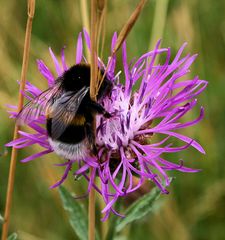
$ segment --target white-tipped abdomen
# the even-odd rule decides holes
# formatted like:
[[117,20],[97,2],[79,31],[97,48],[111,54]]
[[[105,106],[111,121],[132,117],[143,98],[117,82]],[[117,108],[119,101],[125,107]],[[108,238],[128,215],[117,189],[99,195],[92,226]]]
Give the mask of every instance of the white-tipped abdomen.
[[66,159],[73,160],[78,160],[83,159],[89,155],[89,151],[87,147],[86,139],[79,143],[75,144],[72,144],[64,143],[50,138],[48,139],[49,143],[55,152],[57,154],[61,156]]

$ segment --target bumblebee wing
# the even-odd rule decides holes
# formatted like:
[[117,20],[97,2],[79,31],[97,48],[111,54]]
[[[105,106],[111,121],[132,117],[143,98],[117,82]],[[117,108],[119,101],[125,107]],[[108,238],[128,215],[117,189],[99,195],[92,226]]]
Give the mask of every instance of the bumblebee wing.
[[55,87],[47,89],[47,90],[43,92],[33,100],[27,103],[18,114],[17,117],[17,124],[21,125],[32,122],[32,121],[36,120],[41,116],[43,115],[44,116],[48,108],[53,101],[58,98],[60,94],[59,90],[59,86],[55,86]]
[[51,130],[52,138],[56,139],[60,137],[65,130],[68,125],[72,122],[81,103],[83,99],[87,93],[89,89],[89,87],[84,87],[75,94],[71,91],[64,93],[60,98],[56,100],[52,106],[51,119],[52,117],[52,125]]

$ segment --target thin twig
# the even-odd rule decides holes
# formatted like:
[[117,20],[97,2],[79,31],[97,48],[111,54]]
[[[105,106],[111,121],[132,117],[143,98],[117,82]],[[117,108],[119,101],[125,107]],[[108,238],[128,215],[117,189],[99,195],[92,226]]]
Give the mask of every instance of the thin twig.
[[[35,8],[35,0],[28,0],[28,10],[27,14],[28,14],[26,29],[25,39],[24,46],[23,59],[21,75],[21,79],[19,95],[18,104],[18,111],[19,111],[23,108],[24,97],[22,93],[24,91],[28,66],[30,45],[32,26],[32,21],[34,16]],[[16,167],[17,153],[17,149],[13,147],[12,149],[10,166],[9,173],[7,192],[6,199],[6,204],[5,208],[4,221],[2,231],[2,240],[6,240],[7,238],[10,219],[10,214],[14,184],[15,175]],[[14,140],[18,138],[19,125],[15,125],[14,134],[13,140],[14,138]]]

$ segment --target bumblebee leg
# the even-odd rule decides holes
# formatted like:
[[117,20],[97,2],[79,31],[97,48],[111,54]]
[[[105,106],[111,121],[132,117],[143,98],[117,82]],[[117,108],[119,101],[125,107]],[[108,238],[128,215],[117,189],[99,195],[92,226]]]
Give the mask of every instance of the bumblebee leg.
[[96,112],[99,114],[102,114],[105,118],[109,118],[113,116],[103,108],[105,107],[102,107],[99,103],[92,101],[90,103],[90,107]]

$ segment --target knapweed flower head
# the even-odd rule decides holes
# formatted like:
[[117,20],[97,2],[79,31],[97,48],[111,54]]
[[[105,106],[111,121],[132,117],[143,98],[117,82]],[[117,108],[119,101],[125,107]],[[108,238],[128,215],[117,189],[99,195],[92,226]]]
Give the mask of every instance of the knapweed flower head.
[[[142,55],[136,60],[128,62],[127,57],[126,43],[124,42],[122,48],[122,56],[123,70],[116,72],[116,56],[110,57],[105,65],[102,60],[98,58],[98,64],[100,68],[107,71],[107,78],[113,82],[113,88],[110,95],[101,100],[100,104],[111,114],[111,118],[107,119],[100,115],[97,116],[96,137],[96,142],[98,153],[96,157],[87,157],[83,159],[73,159],[67,160],[57,165],[65,167],[65,171],[60,181],[51,187],[61,185],[69,174],[73,164],[78,164],[78,169],[73,175],[83,175],[88,181],[88,192],[92,187],[101,194],[106,204],[102,211],[105,215],[105,220],[111,211],[117,214],[113,208],[113,206],[117,199],[137,190],[147,180],[154,182],[163,193],[168,193],[166,187],[170,184],[169,171],[174,170],[185,172],[195,172],[199,170],[185,167],[182,160],[170,162],[165,157],[165,153],[173,153],[182,151],[192,146],[203,154],[205,150],[193,139],[176,131],[197,124],[203,117],[203,110],[201,106],[199,117],[191,121],[185,122],[181,120],[183,116],[192,110],[197,104],[197,97],[206,87],[208,83],[204,80],[200,80],[197,76],[192,79],[182,80],[182,76],[188,75],[190,66],[196,58],[196,55],[181,56],[186,45],[181,46],[175,57],[171,59],[171,48],[160,48],[160,40],[156,45],[155,49]],[[28,124],[35,132],[31,134],[20,130],[20,138],[6,145],[18,148],[23,148],[34,144],[38,144],[45,149],[22,160],[22,162],[27,162],[47,154],[53,151],[49,143],[45,126],[46,118],[44,114]],[[40,73],[46,78],[49,88],[54,85],[55,78],[43,61],[37,60]],[[57,75],[61,76],[68,68],[66,63],[63,48],[60,63],[50,49],[51,56],[55,65]],[[27,81],[24,95],[29,100],[34,99],[43,92]],[[86,61],[83,51],[82,33],[80,33],[77,41],[76,58],[75,64]],[[84,31],[85,42],[90,50],[90,40],[88,34]],[[101,187],[95,185],[94,181],[96,177],[100,177]],[[112,52],[116,42],[117,36],[115,32],[112,41]],[[158,59],[162,54],[166,60],[162,64],[158,63]],[[177,146],[173,145],[175,138],[184,144]],[[16,118],[16,111],[11,111],[11,117]],[[138,182],[133,180],[134,176],[138,178]],[[89,176],[90,168],[94,169]]]

